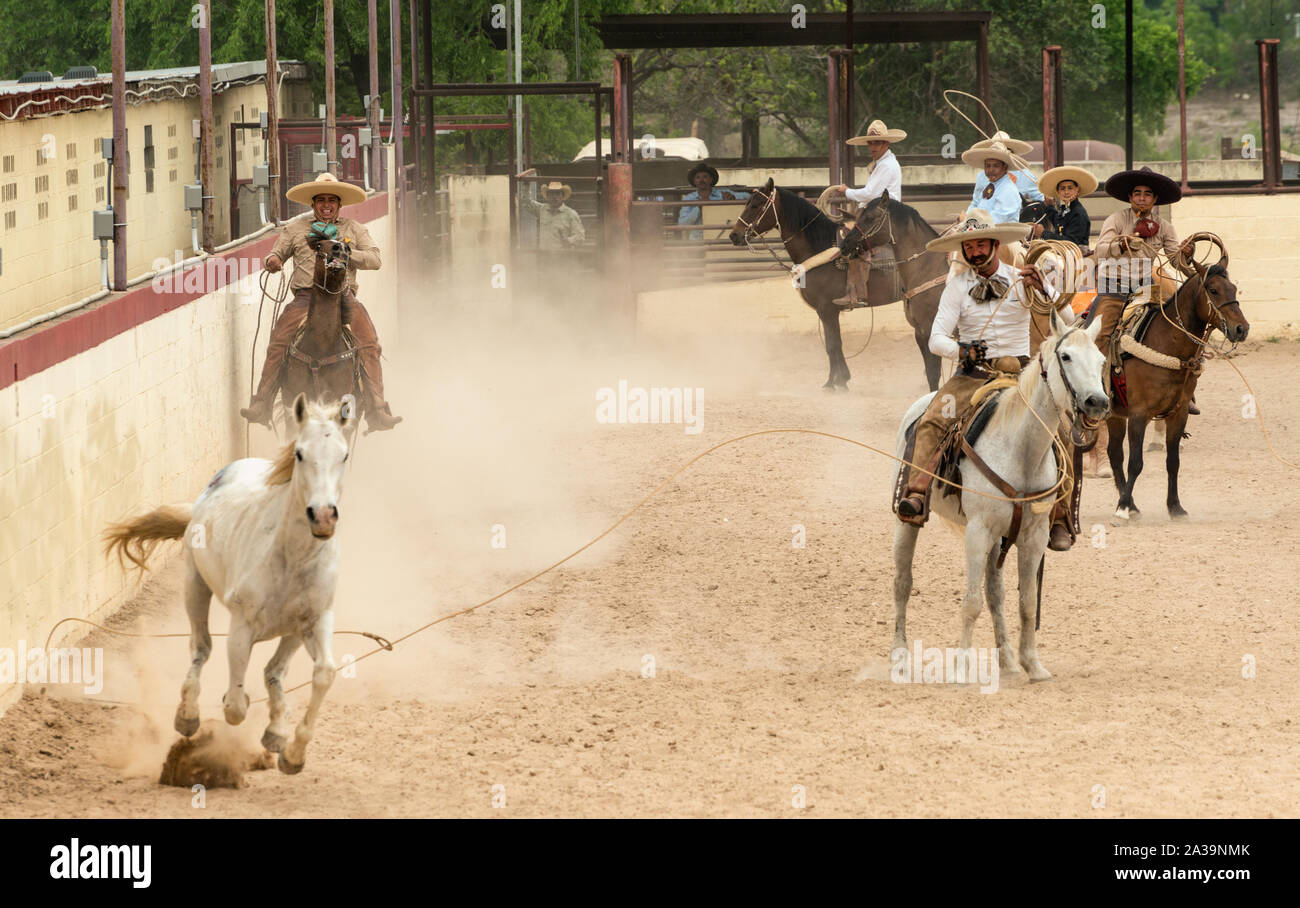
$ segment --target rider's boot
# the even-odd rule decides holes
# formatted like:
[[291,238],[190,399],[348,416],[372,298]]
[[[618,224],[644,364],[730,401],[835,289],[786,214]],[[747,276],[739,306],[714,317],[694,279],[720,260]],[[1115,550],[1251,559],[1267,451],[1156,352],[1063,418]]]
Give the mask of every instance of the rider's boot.
[[1051,525],[1048,548],[1054,551],[1069,551],[1073,544],[1073,540],[1063,518],[1055,521]]
[[1189,401],[1187,411],[1189,415],[1201,415],[1201,412],[1197,406],[1194,395]]
[[860,254],[849,258],[846,273],[846,296],[832,300],[835,305],[846,308],[859,308],[867,305],[867,288],[870,271],[870,263]]

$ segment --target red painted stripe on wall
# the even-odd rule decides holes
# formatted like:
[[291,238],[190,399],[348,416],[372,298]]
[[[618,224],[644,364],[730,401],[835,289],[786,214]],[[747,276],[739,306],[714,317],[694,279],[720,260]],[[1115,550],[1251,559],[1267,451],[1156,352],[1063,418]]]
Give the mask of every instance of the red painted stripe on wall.
[[[157,291],[150,282],[109,297],[83,310],[47,324],[38,326],[16,337],[0,342],[0,390],[78,355],[118,335],[224,287],[228,281],[227,266],[209,267],[208,261],[251,257],[260,262],[273,248],[277,234],[272,232],[257,241],[210,257],[206,260],[169,276],[171,290]],[[347,209],[346,216],[361,222],[373,221],[388,214],[388,193],[383,193]],[[195,269],[207,269],[209,279],[201,292],[183,292],[184,276]]]

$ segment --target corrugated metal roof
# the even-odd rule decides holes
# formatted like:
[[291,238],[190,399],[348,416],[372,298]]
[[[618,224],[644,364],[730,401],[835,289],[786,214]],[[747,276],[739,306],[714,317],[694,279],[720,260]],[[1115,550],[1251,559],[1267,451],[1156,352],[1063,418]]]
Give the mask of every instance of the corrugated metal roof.
[[[112,83],[111,73],[106,73],[92,79],[57,79],[36,83],[19,83],[15,80],[0,80],[0,95],[22,94],[47,91],[53,88],[92,87],[103,87]],[[256,60],[212,65],[213,83],[229,82],[256,77],[265,77],[266,60]],[[126,72],[125,79],[128,84],[177,80],[198,80],[199,66],[191,66]],[[306,77],[306,65],[298,60],[279,60],[279,66],[286,74],[286,78],[297,79]]]

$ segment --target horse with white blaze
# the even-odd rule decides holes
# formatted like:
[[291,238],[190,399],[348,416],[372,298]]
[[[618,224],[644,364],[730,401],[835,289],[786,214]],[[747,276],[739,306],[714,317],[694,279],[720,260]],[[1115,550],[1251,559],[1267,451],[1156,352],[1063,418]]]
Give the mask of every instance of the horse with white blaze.
[[[244,719],[250,702],[243,685],[253,643],[279,637],[279,645],[264,670],[270,717],[261,744],[279,755],[278,768],[289,775],[301,771],[322,702],[337,669],[332,655],[333,602],[340,560],[340,545],[335,535],[342,481],[349,450],[347,432],[355,429],[355,402],[350,395],[326,408],[298,395],[291,410],[299,432],[274,461],[258,458],[237,459],[218,472],[193,505],[165,506],[108,528],[106,554],[115,551],[143,569],[157,542],[182,538],[185,552],[185,602],[191,625],[190,662],[174,724],[178,733],[191,737],[199,728],[200,673],[212,650],[207,617],[214,592],[232,614],[228,640],[229,686],[222,700],[227,723],[238,726]],[[310,703],[291,740],[288,736],[283,684],[290,658],[301,644],[314,662]]]

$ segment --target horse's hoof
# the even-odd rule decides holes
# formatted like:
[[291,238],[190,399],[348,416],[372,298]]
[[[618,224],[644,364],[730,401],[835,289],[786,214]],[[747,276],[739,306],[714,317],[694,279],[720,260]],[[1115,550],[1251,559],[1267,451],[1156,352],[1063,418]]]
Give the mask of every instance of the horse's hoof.
[[1130,520],[1130,509],[1123,507],[1118,507],[1115,513],[1115,517],[1119,519],[1126,520]]
[[268,728],[264,733],[261,742],[264,749],[273,753],[282,753],[287,743],[287,736],[275,733]]
[[1187,511],[1179,505],[1174,505],[1169,507],[1169,513],[1172,519],[1182,519],[1189,516]]
[[294,775],[299,773],[303,770],[305,763],[299,763],[295,764],[288,761],[282,751],[278,757],[277,765],[279,770],[286,775]]
[[184,718],[178,710],[174,720],[174,727],[177,732],[185,737],[191,737],[196,733],[200,725],[200,718],[196,716],[192,718]]
[[1042,682],[1052,680],[1053,676],[1045,669],[1040,666],[1037,669],[1029,672],[1029,680],[1032,682]]

